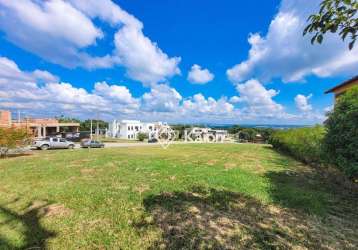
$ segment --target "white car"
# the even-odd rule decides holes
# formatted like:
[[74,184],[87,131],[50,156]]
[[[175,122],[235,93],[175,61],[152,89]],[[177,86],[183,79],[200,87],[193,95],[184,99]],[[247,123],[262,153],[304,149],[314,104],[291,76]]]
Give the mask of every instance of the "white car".
[[74,143],[62,138],[52,137],[54,138],[46,138],[38,140],[35,140],[32,145],[33,148],[44,150],[53,149],[72,149],[76,146],[75,145]]

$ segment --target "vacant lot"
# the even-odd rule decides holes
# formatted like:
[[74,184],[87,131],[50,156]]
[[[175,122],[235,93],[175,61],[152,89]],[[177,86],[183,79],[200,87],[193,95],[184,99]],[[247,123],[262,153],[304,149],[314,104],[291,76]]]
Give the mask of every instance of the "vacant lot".
[[37,152],[32,156],[0,160],[0,249],[29,248],[82,249],[209,249],[356,249],[358,245],[358,202],[357,193],[343,189],[317,171],[275,152],[269,146],[251,145],[173,145],[167,150],[157,147],[116,148],[111,149]]

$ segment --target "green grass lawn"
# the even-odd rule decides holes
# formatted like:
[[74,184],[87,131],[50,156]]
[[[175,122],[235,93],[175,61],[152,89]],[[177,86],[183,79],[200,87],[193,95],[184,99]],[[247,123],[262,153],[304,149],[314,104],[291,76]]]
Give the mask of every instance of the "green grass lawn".
[[274,151],[268,146],[260,145],[208,144],[172,145],[166,150],[156,146],[148,147],[115,148],[84,150],[37,151],[34,155],[0,160],[0,249],[48,248],[53,249],[304,249],[356,249],[358,245],[358,200],[356,192],[343,189],[319,172]]

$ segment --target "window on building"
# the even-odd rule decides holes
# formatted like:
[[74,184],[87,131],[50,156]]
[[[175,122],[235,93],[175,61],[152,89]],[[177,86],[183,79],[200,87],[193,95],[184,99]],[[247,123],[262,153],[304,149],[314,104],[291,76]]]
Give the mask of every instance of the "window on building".
[[139,130],[137,125],[136,127],[135,125],[135,130],[138,131]]
[[130,139],[130,135],[128,135],[128,139]]

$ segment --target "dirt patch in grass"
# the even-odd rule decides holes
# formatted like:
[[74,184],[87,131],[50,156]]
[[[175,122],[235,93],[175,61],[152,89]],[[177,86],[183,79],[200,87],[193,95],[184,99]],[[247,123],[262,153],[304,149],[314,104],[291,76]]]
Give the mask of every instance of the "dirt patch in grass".
[[45,201],[38,200],[34,201],[33,201],[26,211],[30,211],[37,210],[39,215],[41,215],[41,217],[51,217],[58,216],[62,217],[63,216],[67,216],[71,214],[72,212],[71,210],[67,208],[62,204],[49,204]]
[[271,205],[265,205],[254,199],[237,193],[212,189],[208,190],[197,188],[191,192],[164,193],[160,195],[150,196],[143,201],[146,209],[155,219],[149,223],[145,219],[136,225],[141,228],[155,225],[162,231],[162,238],[152,243],[151,249],[356,249],[358,245],[358,232],[354,230],[354,226],[347,220],[335,220],[330,216],[324,220],[295,210]]
[[141,184],[143,185],[140,185],[134,188],[134,190],[140,194],[141,196],[142,194],[143,193],[147,191],[151,189],[150,188],[149,185]]
[[89,159],[83,159],[79,160],[71,161],[70,164],[72,166],[83,166],[87,163],[92,161]]
[[44,213],[45,217],[61,216],[66,216],[70,215],[72,211],[64,206],[65,205],[59,204],[54,204],[47,206],[43,208]]
[[97,172],[96,171],[95,169],[88,168],[84,168],[80,170],[81,174],[84,175],[92,175]]
[[226,170],[232,169],[238,166],[237,165],[236,163],[226,163],[225,162],[224,167]]
[[208,161],[207,164],[207,165],[212,166],[216,165],[218,161],[219,160],[212,159]]

